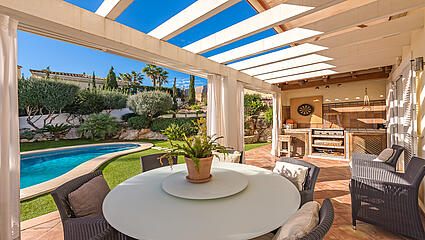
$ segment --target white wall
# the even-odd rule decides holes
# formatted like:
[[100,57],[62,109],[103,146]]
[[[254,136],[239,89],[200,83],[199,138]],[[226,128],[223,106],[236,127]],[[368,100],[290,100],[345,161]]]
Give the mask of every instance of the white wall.
[[[125,114],[133,112],[128,109],[129,108],[123,108],[125,109],[115,110],[111,111],[110,115],[118,119],[119,119]],[[63,113],[56,117],[52,124],[60,124],[64,123],[67,124],[66,119],[69,114],[65,113]],[[33,130],[33,127],[29,125],[26,121],[27,117],[19,117],[19,128],[22,129],[29,129]],[[42,117],[41,119],[36,122],[35,123],[36,126],[40,128],[43,127],[43,121],[45,117]],[[77,124],[79,123],[77,119],[76,119],[71,123],[73,124]],[[35,119],[39,118],[38,117],[37,115],[34,119]]]
[[353,82],[343,83],[338,86],[338,84],[329,84],[329,88],[325,88],[325,86],[320,86],[317,91],[315,87],[300,89],[283,91],[282,98],[282,106],[290,106],[290,99],[293,98],[306,97],[319,96],[323,96],[323,104],[331,103],[350,102],[359,101],[363,101],[365,93],[365,88],[367,88],[368,94],[370,100],[385,100],[386,94],[385,88],[387,79],[377,79],[375,80],[370,80]]

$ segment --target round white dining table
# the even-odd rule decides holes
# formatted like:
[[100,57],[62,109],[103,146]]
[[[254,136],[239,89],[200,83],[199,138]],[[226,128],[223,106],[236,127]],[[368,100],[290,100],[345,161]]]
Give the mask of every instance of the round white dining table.
[[142,173],[123,182],[113,189],[106,197],[103,203],[103,212],[106,219],[112,227],[125,234],[134,238],[144,240],[244,240],[254,238],[267,233],[281,226],[298,208],[300,204],[300,194],[296,187],[287,179],[268,170],[245,164],[214,162],[212,167],[229,169],[244,174],[249,180],[248,186],[242,191],[229,197],[207,200],[196,200],[180,198],[167,194],[161,187],[162,181],[168,176],[177,172],[186,170],[186,164],[173,165],[173,168],[164,167]]

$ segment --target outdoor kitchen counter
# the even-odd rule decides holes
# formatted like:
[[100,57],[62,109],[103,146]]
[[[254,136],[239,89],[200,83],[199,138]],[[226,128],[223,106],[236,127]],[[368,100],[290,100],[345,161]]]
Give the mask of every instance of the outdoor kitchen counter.
[[[347,160],[351,157],[351,152],[368,153],[372,153],[378,155],[382,150],[386,148],[386,129],[345,129],[345,134],[347,137],[347,143],[348,147],[347,152]],[[313,129],[311,128],[300,128],[296,129],[282,129],[282,135],[291,135],[293,143],[292,156],[296,156],[300,157],[307,156],[309,152],[310,145],[310,136]]]

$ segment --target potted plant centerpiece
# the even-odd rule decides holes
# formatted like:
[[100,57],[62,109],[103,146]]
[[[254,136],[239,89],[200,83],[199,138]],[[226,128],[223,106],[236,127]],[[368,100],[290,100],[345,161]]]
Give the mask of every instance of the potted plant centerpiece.
[[199,131],[198,135],[191,137],[187,137],[183,133],[183,141],[179,143],[178,141],[169,140],[172,147],[173,148],[168,151],[169,152],[160,158],[168,158],[171,167],[172,165],[172,156],[184,156],[186,162],[188,173],[186,177],[187,181],[194,183],[202,183],[210,181],[212,176],[210,172],[212,163],[213,157],[217,152],[227,154],[228,152],[226,148],[218,143],[218,140],[223,137],[212,136],[208,136],[205,132],[207,131]]

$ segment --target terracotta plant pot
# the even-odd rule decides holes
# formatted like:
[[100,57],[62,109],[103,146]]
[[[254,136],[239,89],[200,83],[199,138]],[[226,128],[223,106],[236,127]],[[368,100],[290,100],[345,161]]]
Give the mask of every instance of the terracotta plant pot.
[[187,166],[188,174],[186,177],[187,181],[191,182],[192,183],[204,183],[210,181],[212,176],[210,173],[211,169],[212,161],[213,157],[203,158],[199,159],[200,163],[199,164],[199,172],[196,168],[195,164],[192,159],[185,157],[186,164]]

